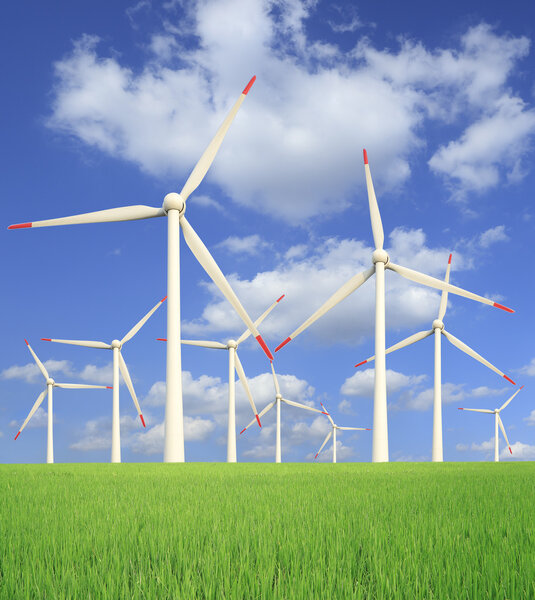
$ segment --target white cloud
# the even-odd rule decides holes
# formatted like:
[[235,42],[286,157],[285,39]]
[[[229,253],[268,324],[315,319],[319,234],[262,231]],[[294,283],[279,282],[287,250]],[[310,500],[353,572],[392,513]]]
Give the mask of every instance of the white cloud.
[[[429,162],[432,169],[461,189],[484,189],[498,182],[502,172],[511,180],[521,177],[535,116],[507,87],[508,79],[530,47],[527,38],[499,35],[486,24],[470,28],[460,40],[460,48],[425,48],[422,43],[402,42],[397,51],[377,50],[363,37],[353,52],[308,37],[306,24],[316,4],[294,0],[275,4],[262,0],[219,0],[192,4],[187,10],[187,26],[180,29],[168,21],[151,35],[146,63],[135,70],[115,54],[97,50],[99,39],[85,35],[75,43],[73,51],[55,64],[56,80],[50,126],[110,155],[132,162],[157,177],[186,178],[249,76],[255,71],[259,78],[207,177],[220,186],[234,201],[293,223],[344,209],[355,190],[363,194],[363,170],[353,168],[363,146],[372,140],[370,151],[378,191],[396,188],[410,177],[409,159],[414,149],[424,147],[423,125],[428,121],[465,126],[463,137],[439,148]],[[340,26],[350,30],[359,26],[358,16],[352,15],[351,22]],[[466,128],[467,113],[474,122]]]
[[216,245],[224,249],[231,254],[246,255],[255,255],[269,246],[258,234],[243,237],[231,236]]
[[355,415],[356,413],[353,409],[351,402],[347,399],[343,399],[339,402],[338,407],[338,411],[343,414],[348,415]]
[[515,442],[511,447],[512,455],[507,447],[503,448],[500,454],[500,460],[535,460],[535,445],[531,445],[520,442]]
[[[358,371],[344,382],[340,390],[342,394],[347,396],[368,397],[373,397],[374,391],[375,370],[372,368]],[[426,375],[409,376],[390,369],[386,370],[387,393],[390,394],[397,392],[404,388],[418,386],[426,379]]]
[[[41,405],[36,411],[24,429],[47,427],[48,421],[48,412],[44,410],[44,409]],[[14,427],[18,428],[23,424],[23,420],[12,420],[9,424],[10,427]],[[54,416],[52,421],[56,422],[56,418]]]
[[[507,388],[493,389],[486,386],[480,386],[471,390],[466,389],[465,384],[456,384],[447,382],[442,384],[441,389],[442,404],[460,403],[469,398],[495,397],[501,395],[507,392]],[[413,390],[409,390],[400,397],[397,408],[408,410],[426,411],[432,408],[434,400],[434,388],[428,388],[417,392]]]
[[[25,381],[28,383],[33,383],[40,380],[38,379],[44,380],[44,377],[35,363],[30,363],[21,366],[15,365],[7,368],[2,371],[0,375],[1,379],[20,379]],[[74,373],[70,361],[64,360],[60,361],[51,359],[43,362],[43,364],[51,376],[53,376],[60,373],[71,377]]]
[[528,417],[524,418],[524,421],[530,426],[535,426],[535,410],[530,411],[530,415]]
[[520,374],[530,376],[535,376],[535,358],[533,358],[530,362],[530,363],[524,366],[517,370]]
[[491,228],[482,233],[479,238],[479,243],[482,248],[487,248],[493,244],[497,242],[504,241],[509,241],[509,236],[505,232],[505,225],[500,225],[493,228]]

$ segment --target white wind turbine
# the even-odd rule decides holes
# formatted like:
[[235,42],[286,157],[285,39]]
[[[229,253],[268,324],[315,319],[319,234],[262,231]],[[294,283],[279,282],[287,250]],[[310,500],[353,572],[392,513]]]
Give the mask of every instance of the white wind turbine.
[[53,441],[53,387],[72,389],[112,389],[108,386],[81,384],[57,383],[54,379],[50,377],[48,372],[31,347],[27,340],[25,340],[29,350],[46,381],[46,389],[41,392],[25,420],[19,430],[14,439],[17,439],[25,427],[42,403],[46,395],[48,395],[47,424],[47,463],[51,464],[54,463]]
[[167,327],[166,390],[164,462],[184,462],[184,433],[183,422],[180,315],[180,227],[187,244],[198,261],[249,328],[271,361],[273,356],[210,253],[185,217],[186,200],[198,187],[209,169],[226,134],[242,103],[255,80],[255,75],[249,82],[223,122],[191,173],[180,193],[170,193],[165,196],[162,207],[158,208],[144,205],[133,205],[82,214],[61,218],[11,225],[8,229],[30,228],[60,225],[105,222],[126,221],[167,216],[168,242],[167,292],[168,296]]
[[372,462],[385,462],[389,461],[388,444],[385,343],[385,269],[389,269],[410,280],[430,287],[446,291],[512,312],[512,310],[493,301],[414,270],[392,263],[388,254],[384,249],[384,233],[377,201],[369,168],[366,150],[363,151],[371,223],[375,249],[372,255],[372,267],[352,277],[327,300],[321,307],[275,349],[276,352],[293,339],[313,323],[364,283],[375,273],[375,357],[374,410],[373,427]]
[[[276,405],[276,450],[275,463],[281,463],[281,401],[291,406],[322,414],[328,414],[325,412],[294,401],[291,401],[282,397],[277,377],[274,370],[273,361],[271,361],[271,367],[276,394],[275,400],[270,403],[262,410],[258,416],[261,417],[271,410]],[[243,434],[249,427],[255,423],[255,418],[239,433]]]
[[331,424],[331,431],[327,435],[318,451],[313,459],[316,459],[323,449],[331,437],[333,437],[333,458],[332,463],[337,463],[336,458],[337,430],[347,431],[359,431],[363,430],[370,431],[370,428],[344,427],[336,425],[333,420],[331,416],[328,412],[325,406],[320,401],[320,403],[326,414]]
[[166,299],[166,297],[161,300],[120,340],[114,339],[110,344],[98,341],[56,339],[46,338],[42,338],[43,341],[47,341],[99,349],[113,350],[113,393],[112,416],[112,438],[111,463],[121,463],[120,428],[119,393],[119,369],[122,374],[131,396],[143,426],[146,427],[145,423],[127,366],[122,355],[122,348],[125,343],[134,337],[134,336]]
[[525,386],[521,386],[499,409],[490,410],[486,409],[460,408],[458,410],[463,410],[483,413],[494,414],[495,416],[495,454],[494,461],[499,463],[499,451],[498,428],[499,426],[512,455],[512,450],[508,440],[502,420],[499,413],[504,409],[523,388]]
[[[388,348],[385,352],[385,355],[410,345],[434,334],[435,345],[434,368],[434,402],[433,425],[432,462],[443,462],[443,441],[441,383],[441,334],[455,346],[470,356],[501,376],[514,385],[516,385],[514,381],[469,347],[446,330],[443,321],[446,312],[448,292],[443,289],[437,319],[433,321],[431,330],[416,333]],[[449,283],[452,256],[450,253],[444,282]],[[354,366],[358,367],[374,360],[375,355]]]
[[[228,350],[229,356],[229,383],[228,406],[228,425],[227,448],[227,462],[237,462],[236,435],[235,396],[235,371],[236,371],[244,388],[259,426],[261,427],[261,423],[259,417],[249,386],[245,373],[237,352],[238,346],[249,337],[251,331],[247,328],[237,340],[231,339],[225,344],[215,341],[187,340],[181,340],[182,344],[214,349]],[[282,294],[253,324],[257,327],[284,297]],[[158,341],[168,341],[164,338],[157,338]]]

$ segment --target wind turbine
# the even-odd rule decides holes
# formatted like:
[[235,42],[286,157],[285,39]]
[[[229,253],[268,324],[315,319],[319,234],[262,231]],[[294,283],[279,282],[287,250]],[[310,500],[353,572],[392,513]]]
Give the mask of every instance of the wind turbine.
[[60,218],[10,225],[8,229],[30,228],[60,225],[105,222],[126,221],[167,216],[168,244],[167,292],[168,296],[167,328],[166,391],[164,462],[184,462],[184,434],[183,421],[180,317],[180,262],[179,245],[181,228],[186,242],[195,257],[234,308],[253,334],[270,360],[274,359],[272,354],[211,255],[204,244],[185,217],[186,202],[191,193],[197,189],[209,169],[226,134],[239,109],[256,78],[253,76],[232,108],[189,176],[180,193],[170,193],[166,195],[161,208],[139,205],[126,206]]
[[[252,333],[247,328],[237,340],[231,339],[225,344],[216,341],[182,340],[181,343],[183,344],[207,348],[228,350],[229,356],[229,378],[228,423],[227,452],[227,462],[237,462],[236,437],[235,408],[235,371],[236,371],[244,388],[260,428],[261,424],[259,417],[249,386],[245,373],[237,352],[238,346]],[[257,327],[284,297],[282,294],[253,324]],[[157,338],[158,341],[168,341],[164,338]]]
[[464,410],[483,413],[494,414],[495,416],[495,454],[494,461],[499,463],[499,450],[498,429],[498,425],[501,430],[505,440],[509,448],[510,453],[512,454],[512,450],[508,440],[504,426],[499,413],[504,409],[523,388],[525,386],[521,386],[499,409],[490,410],[486,409],[460,408],[458,410]]
[[[275,463],[281,463],[281,402],[303,409],[322,414],[327,414],[327,413],[294,401],[291,401],[282,397],[277,377],[274,370],[273,361],[271,361],[271,367],[276,394],[275,399],[264,408],[258,416],[261,417],[271,410],[276,405],[276,450]],[[243,434],[249,427],[255,423],[255,418],[239,433]]]
[[112,416],[112,438],[111,463],[121,463],[120,431],[119,396],[119,371],[120,369],[134,403],[143,426],[146,426],[137,398],[127,366],[122,356],[122,346],[134,336],[152,315],[168,297],[164,297],[120,340],[114,339],[110,344],[98,341],[54,339],[48,338],[42,338],[43,341],[55,342],[60,343],[100,349],[111,349],[113,353],[113,393]]
[[331,424],[332,428],[330,432],[328,433],[321,446],[314,458],[315,460],[324,448],[324,447],[331,437],[333,437],[333,463],[336,463],[336,446],[337,442],[336,437],[337,437],[336,432],[338,430],[354,430],[352,431],[365,430],[370,431],[371,429],[367,428],[345,427],[339,426],[335,424],[331,416],[328,412],[325,406],[320,401],[320,403],[326,414]]
[[332,308],[362,285],[375,273],[375,357],[374,412],[373,429],[372,462],[385,462],[389,461],[388,444],[385,344],[385,269],[389,269],[414,282],[469,298],[510,312],[514,311],[493,301],[414,270],[392,263],[388,254],[384,249],[384,233],[380,214],[368,163],[367,151],[363,150],[371,223],[375,249],[372,255],[372,267],[352,277],[345,283],[310,317],[276,348],[275,352],[279,350]]
[[25,338],[25,342],[37,365],[46,380],[46,389],[41,392],[25,420],[19,430],[14,439],[17,439],[25,427],[42,403],[46,395],[48,395],[48,408],[47,437],[47,463],[51,464],[54,463],[53,443],[53,387],[72,389],[112,389],[108,386],[81,384],[58,383],[51,377],[41,361],[39,359],[27,340]]
[[[443,319],[446,313],[448,292],[443,289],[437,319],[433,321],[431,330],[419,332],[410,336],[387,349],[385,355],[426,338],[434,333],[435,342],[434,375],[434,402],[433,425],[432,462],[443,462],[443,443],[441,381],[441,334],[455,346],[490,369],[498,374],[514,385],[516,385],[514,381],[461,341],[445,330]],[[450,253],[444,282],[449,283],[452,256]],[[354,366],[358,367],[374,360],[375,355]]]

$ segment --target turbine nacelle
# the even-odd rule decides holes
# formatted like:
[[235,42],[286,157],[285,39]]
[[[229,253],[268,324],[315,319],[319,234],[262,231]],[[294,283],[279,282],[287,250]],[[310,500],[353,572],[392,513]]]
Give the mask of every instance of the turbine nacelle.
[[382,262],[386,265],[389,261],[389,256],[385,250],[383,249],[376,249],[372,254],[372,261],[374,265],[378,262]]
[[432,326],[433,330],[437,329],[442,330],[444,329],[444,323],[439,319],[435,319],[432,324]]
[[46,382],[47,386],[49,385],[54,386],[55,384],[55,380],[49,377],[50,378],[47,378]]
[[116,339],[111,342],[111,347],[114,349],[121,349],[122,345],[120,341]]
[[278,393],[276,395],[276,400],[280,400],[278,401],[282,400],[282,395]]
[[169,210],[178,210],[180,214],[183,214],[185,210],[185,200],[177,193],[172,192],[166,195],[162,206],[165,213],[167,214]]
[[237,349],[238,345],[236,340],[232,339],[229,339],[227,343],[227,348],[229,349],[234,348],[232,349]]

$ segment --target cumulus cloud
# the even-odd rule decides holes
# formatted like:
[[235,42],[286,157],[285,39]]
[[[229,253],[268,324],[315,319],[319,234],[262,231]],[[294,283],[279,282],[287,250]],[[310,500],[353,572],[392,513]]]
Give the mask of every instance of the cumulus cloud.
[[[44,410],[44,409],[41,405],[36,411],[24,429],[31,428],[36,428],[47,427],[48,421],[48,412]],[[16,420],[12,420],[8,426],[18,428],[23,424],[23,420],[20,421]],[[57,418],[53,417],[53,421],[55,422]]]
[[535,376],[535,358],[533,358],[528,364],[522,367],[516,371],[523,375],[531,376]]
[[524,421],[530,426],[535,426],[535,410],[530,411],[530,415],[528,417],[524,418]]
[[507,447],[503,448],[500,454],[500,460],[535,460],[535,445],[531,445],[520,442],[515,442],[511,447],[512,455]]
[[269,247],[269,244],[263,240],[258,234],[243,237],[231,236],[220,242],[217,246],[232,254],[241,255],[255,255],[265,248]]
[[[20,379],[25,381],[28,383],[33,383],[44,379],[43,376],[38,367],[35,363],[29,363],[25,365],[14,365],[3,370],[0,375],[1,379]],[[46,369],[51,376],[58,374],[69,376],[75,375],[70,361],[64,360],[60,361],[51,359],[43,363]]]
[[509,236],[505,232],[505,225],[500,225],[493,228],[491,228],[482,233],[479,238],[479,243],[482,248],[487,248],[493,244],[497,242],[504,241],[509,241]]
[[[507,388],[493,389],[486,386],[481,386],[471,389],[467,389],[465,384],[456,384],[448,382],[442,384],[441,390],[442,404],[460,403],[467,399],[474,398],[483,398],[499,396],[505,394],[508,390]],[[434,400],[434,389],[431,387],[420,391],[408,390],[401,395],[396,405],[397,408],[404,410],[426,411],[432,408]]]
[[[373,397],[375,374],[374,369],[367,369],[358,371],[344,382],[340,390],[342,394],[347,396],[368,397]],[[386,373],[387,393],[390,394],[400,391],[404,388],[418,386],[426,379],[426,375],[420,375],[410,376],[387,368]]]
[[[485,23],[467,30],[454,48],[427,48],[417,41],[402,40],[396,50],[376,49],[368,38],[361,38],[353,52],[308,36],[306,24],[314,16],[315,3],[295,0],[274,4],[265,0],[218,0],[180,5],[182,13],[175,24],[176,13],[168,13],[160,30],[151,35],[145,63],[135,70],[116,54],[105,50],[96,36],[85,35],[75,41],[73,50],[55,64],[55,82],[49,126],[107,154],[133,163],[149,174],[185,179],[252,72],[259,78],[207,177],[235,202],[294,223],[345,209],[354,190],[363,190],[363,171],[353,168],[364,146],[371,140],[370,152],[378,191],[397,188],[410,177],[410,159],[415,149],[424,148],[423,125],[428,122],[465,127],[462,136],[433,149],[429,168],[446,179],[460,196],[467,190],[483,191],[507,177],[508,182],[520,179],[526,168],[526,156],[535,127],[535,112],[509,90],[508,80],[530,48],[527,38],[501,35]],[[330,23],[338,31],[358,29],[358,15],[352,14],[351,21]]]

